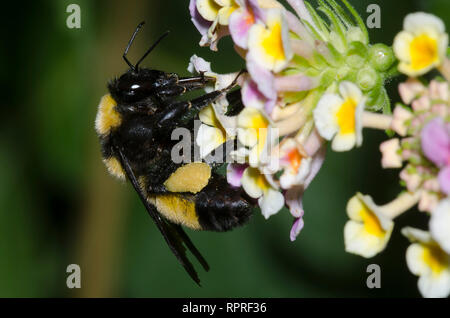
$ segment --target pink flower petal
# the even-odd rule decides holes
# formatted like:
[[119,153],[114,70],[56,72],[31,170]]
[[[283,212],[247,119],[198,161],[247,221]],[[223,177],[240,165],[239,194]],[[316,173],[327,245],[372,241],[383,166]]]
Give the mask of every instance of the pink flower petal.
[[429,88],[430,98],[434,100],[438,100],[447,101],[449,98],[449,83],[447,82],[440,82],[436,80],[432,80],[429,85]]
[[229,19],[229,27],[230,33],[235,44],[242,48],[247,49],[248,47],[248,39],[249,31],[251,27],[255,22],[254,17],[251,12],[243,9],[239,9],[232,13]]
[[308,30],[302,23],[298,18],[296,15],[289,11],[286,11],[286,18],[288,26],[289,29],[307,42],[313,45],[315,41]]
[[253,12],[256,21],[261,21],[265,23],[266,21],[266,11],[262,8],[261,7],[257,0],[248,0],[246,1],[248,10],[250,10]]
[[411,192],[415,192],[418,188],[422,182],[422,178],[416,173],[409,173],[408,171],[408,167],[405,167],[400,173],[400,177],[406,184],[407,189]]
[[315,156],[318,151],[322,149],[325,142],[325,141],[320,135],[316,128],[313,131],[304,143],[303,147],[306,152],[308,156],[312,157]]
[[266,113],[270,115],[275,107],[276,101],[275,99],[267,99],[259,90],[256,83],[251,79],[247,79],[244,83],[242,87],[242,99],[243,103],[246,107],[250,107],[258,109],[265,109]]
[[394,110],[392,123],[391,124],[391,128],[401,136],[405,136],[407,132],[408,128],[406,124],[406,121],[412,118],[413,116],[411,112],[400,106],[397,106]]
[[303,217],[300,217],[295,219],[292,227],[290,233],[290,239],[292,242],[296,240],[297,237],[300,233],[304,226],[304,222]]
[[247,164],[236,164],[232,163],[227,165],[227,182],[231,185],[235,187],[241,187],[241,181],[243,174],[245,170],[248,166]]
[[419,81],[415,79],[409,79],[408,81],[403,83],[399,84],[399,92],[402,99],[404,103],[408,105],[421,94],[425,91],[425,86]]
[[318,29],[316,25],[315,25],[314,21],[306,7],[306,6],[303,0],[287,0],[287,1],[301,19],[308,21],[317,31]]
[[212,23],[206,20],[201,16],[196,7],[196,1],[198,0],[190,0],[189,6],[190,16],[191,14],[191,19],[193,23],[201,35],[206,35]]
[[382,154],[382,167],[385,168],[398,168],[402,167],[402,158],[399,153],[400,147],[400,142],[398,138],[394,138],[386,141],[380,144],[380,150]]
[[253,58],[251,54],[247,54],[247,68],[252,78],[257,85],[258,89],[266,98],[271,100],[275,100],[277,96],[277,93],[275,89],[274,81],[274,77],[271,71],[259,65],[259,63]]
[[445,124],[441,118],[435,118],[428,123],[422,130],[421,135],[421,139],[422,149],[426,157],[438,166],[441,167],[450,164],[450,131],[449,126]]
[[426,111],[430,109],[431,105],[431,101],[429,97],[425,95],[417,99],[412,102],[412,107],[415,112]]
[[305,190],[306,190],[304,186],[302,184],[301,186],[297,186],[293,187],[286,191],[285,196],[285,200],[286,204],[289,208],[290,212],[295,218],[299,218],[300,217],[304,214],[303,203],[303,195]]
[[322,166],[325,158],[326,151],[326,147],[324,144],[320,149],[315,155],[311,163],[309,175],[306,178],[304,184],[300,186],[296,186],[286,191],[285,196],[285,201],[292,215],[297,218],[303,215],[304,211],[303,206],[303,195],[306,190],[317,174]]
[[325,143],[318,151],[314,154],[312,162],[311,161],[310,173],[306,179],[304,184],[306,189],[307,188],[316,176],[320,170],[324,162],[326,154],[327,148]]
[[302,74],[297,75],[285,76],[279,76],[275,77],[275,89],[279,92],[297,92],[310,90],[318,86],[318,80]]

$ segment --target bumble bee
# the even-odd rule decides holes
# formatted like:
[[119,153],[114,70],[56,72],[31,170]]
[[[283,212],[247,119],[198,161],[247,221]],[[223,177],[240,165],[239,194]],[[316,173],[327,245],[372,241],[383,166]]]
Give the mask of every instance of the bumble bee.
[[209,266],[181,227],[184,226],[195,230],[228,231],[247,222],[251,215],[251,205],[250,200],[241,189],[234,188],[228,184],[225,178],[214,171],[214,166],[201,162],[177,164],[171,160],[171,151],[176,142],[170,139],[173,128],[184,127],[193,130],[193,122],[199,111],[230,92],[235,83],[224,89],[211,92],[191,100],[184,101],[176,98],[187,92],[200,89],[215,82],[214,78],[202,75],[195,77],[180,77],[176,74],[145,68],[138,67],[145,58],[168,33],[160,37],[134,66],[128,59],[127,53],[144,21],[135,30],[122,56],[130,69],[121,76],[109,82],[108,87],[109,93],[101,99],[98,110],[95,125],[100,141],[103,160],[109,172],[120,179],[129,180],[172,251],[186,271],[196,283],[200,283],[196,271],[186,256],[186,246],[208,272]]

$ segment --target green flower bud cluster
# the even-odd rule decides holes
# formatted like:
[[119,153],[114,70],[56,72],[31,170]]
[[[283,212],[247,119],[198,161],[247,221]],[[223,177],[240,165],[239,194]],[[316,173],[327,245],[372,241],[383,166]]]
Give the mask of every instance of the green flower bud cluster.
[[[289,74],[302,73],[312,77],[320,78],[320,91],[337,91],[338,83],[345,80],[355,83],[367,97],[366,106],[368,110],[377,111],[383,110],[384,113],[390,113],[390,102],[384,84],[397,73],[397,61],[391,47],[383,44],[370,45],[368,31],[362,19],[354,9],[346,0],[342,0],[347,11],[334,0],[319,0],[319,6],[316,11],[310,4],[306,3],[308,9],[313,19],[312,23],[307,21],[303,21],[307,26],[316,41],[316,46],[321,44],[322,50],[316,50],[311,59],[295,55],[290,69],[285,72]],[[319,12],[323,13],[328,21],[324,17],[320,16]]]

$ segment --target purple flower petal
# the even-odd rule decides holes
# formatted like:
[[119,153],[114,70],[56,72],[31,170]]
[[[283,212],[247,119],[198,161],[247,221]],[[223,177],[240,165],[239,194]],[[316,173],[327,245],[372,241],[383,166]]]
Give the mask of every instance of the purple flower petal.
[[290,239],[292,242],[296,240],[297,237],[303,228],[304,226],[304,222],[303,217],[300,217],[295,219],[292,227],[290,233]]
[[274,83],[275,85],[275,89],[279,92],[297,92],[310,90],[318,86],[318,80],[302,74],[297,75],[283,76],[277,76]]
[[426,157],[438,166],[442,167],[450,164],[450,131],[449,126],[445,124],[441,118],[435,118],[428,123],[423,129],[421,133],[421,139],[422,149]]
[[198,0],[190,0],[189,6],[190,16],[191,14],[191,19],[193,23],[200,33],[202,35],[206,35],[212,23],[206,20],[201,16],[196,7],[196,1]]
[[316,153],[313,157],[310,168],[310,173],[306,179],[304,184],[305,188],[306,189],[310,184],[316,176],[320,170],[324,162],[327,149],[327,148],[326,144],[322,144],[322,146]]
[[245,9],[239,9],[232,13],[229,19],[229,27],[230,33],[235,44],[242,48],[247,49],[248,47],[248,39],[249,31],[251,27],[255,22],[254,17],[252,13]]
[[248,79],[243,85],[242,90],[242,100],[243,104],[247,107],[260,108],[259,105],[263,104],[265,102],[266,98],[258,89],[257,85],[252,79]]
[[311,163],[309,175],[305,179],[305,181],[303,185],[293,187],[286,191],[285,196],[285,201],[289,209],[291,214],[295,217],[299,217],[304,214],[303,203],[303,197],[304,193],[320,170],[323,164],[325,158],[326,150],[326,145],[323,145],[320,149],[314,156]]
[[442,192],[448,195],[450,195],[450,165],[440,171],[438,178],[440,186]]
[[303,216],[304,212],[303,205],[303,197],[304,191],[307,189],[302,185],[300,186],[295,186],[287,190],[285,194],[285,200],[286,204],[289,208],[290,212],[291,213],[293,217],[298,218],[302,216]]
[[257,85],[258,89],[266,98],[271,100],[275,100],[277,96],[277,93],[275,89],[274,81],[274,77],[271,71],[259,65],[257,61],[253,58],[251,54],[247,54],[246,61],[247,59],[247,68],[252,78]]
[[314,44],[315,41],[308,30],[304,25],[298,18],[296,15],[289,11],[286,11],[286,18],[288,25],[289,29],[298,35],[303,39],[310,44]]
[[308,21],[317,31],[318,29],[316,25],[315,25],[314,21],[309,12],[303,0],[287,0],[287,1],[301,19]]
[[262,8],[261,7],[257,0],[247,0],[247,2],[248,6],[253,13],[256,21],[261,21],[265,23],[266,21],[266,11]]
[[276,101],[275,99],[267,99],[259,90],[256,82],[249,78],[244,84],[242,88],[242,99],[243,103],[246,107],[250,107],[260,109],[265,109],[266,113],[270,115],[275,107]]
[[308,156],[313,157],[321,150],[324,152],[319,155],[324,157],[322,158],[324,159],[326,148],[323,147],[325,141],[320,135],[316,128],[313,131],[303,144],[303,147],[306,152]]
[[243,174],[245,170],[248,166],[248,164],[236,164],[232,163],[227,166],[227,182],[231,185],[235,187],[241,187],[241,181]]

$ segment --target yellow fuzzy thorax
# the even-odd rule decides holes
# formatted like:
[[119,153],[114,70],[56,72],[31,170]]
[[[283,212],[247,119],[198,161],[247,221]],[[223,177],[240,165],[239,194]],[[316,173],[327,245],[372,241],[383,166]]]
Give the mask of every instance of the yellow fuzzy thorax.
[[108,95],[103,96],[100,102],[96,119],[95,123],[95,127],[98,134],[103,135],[108,134],[112,128],[118,127],[121,123],[121,119],[120,115],[116,110],[117,102],[112,98],[110,94],[106,94]]

